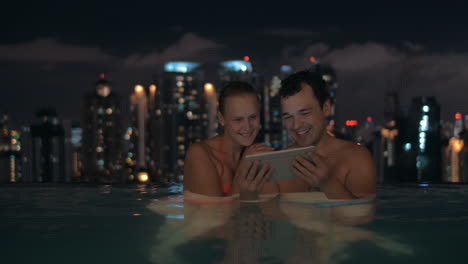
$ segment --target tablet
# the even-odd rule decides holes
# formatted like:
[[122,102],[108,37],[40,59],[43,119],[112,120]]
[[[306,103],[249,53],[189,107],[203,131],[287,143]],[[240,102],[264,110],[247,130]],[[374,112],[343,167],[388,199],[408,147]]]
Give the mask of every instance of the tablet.
[[261,153],[249,155],[246,156],[245,159],[250,161],[259,160],[263,163],[264,162],[268,162],[269,164],[274,170],[268,181],[269,182],[274,182],[288,180],[292,179],[299,178],[290,168],[293,160],[295,159],[295,156],[300,155],[309,160],[311,159],[307,155],[308,152],[314,152],[317,148],[314,146],[310,146],[308,147],[296,148],[284,150],[268,152]]

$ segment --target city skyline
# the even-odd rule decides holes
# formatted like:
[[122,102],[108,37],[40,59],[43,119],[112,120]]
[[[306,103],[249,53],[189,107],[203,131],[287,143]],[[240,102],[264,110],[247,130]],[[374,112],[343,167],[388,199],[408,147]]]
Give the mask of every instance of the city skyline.
[[[299,70],[310,66],[309,57],[313,56],[336,69],[338,78],[337,115],[340,121],[351,119],[363,120],[370,115],[378,122],[383,120],[384,94],[390,90],[399,90],[402,107],[408,107],[412,96],[436,96],[441,105],[441,119],[450,119],[457,112],[468,113],[468,107],[464,102],[467,95],[464,86],[468,79],[465,62],[468,58],[467,39],[461,33],[466,22],[462,12],[463,6],[452,5],[444,7],[412,4],[378,9],[371,6],[345,6],[338,8],[323,3],[310,6],[264,6],[253,4],[246,6],[236,5],[230,8],[213,7],[209,8],[193,3],[182,8],[176,5],[162,7],[155,4],[144,6],[121,6],[109,3],[75,6],[68,4],[28,4],[28,8],[20,8],[11,2],[6,6],[11,11],[3,19],[8,29],[0,38],[0,67],[2,74],[4,96],[0,100],[0,111],[8,111],[13,123],[32,120],[37,109],[54,106],[62,119],[79,120],[82,97],[93,89],[93,84],[99,74],[104,72],[113,85],[113,89],[124,98],[131,94],[135,84],[149,85],[154,82],[164,62],[176,60],[196,61],[214,69],[222,61],[250,56],[255,71],[268,78],[277,73],[282,64],[288,64]],[[122,108],[127,110],[129,102],[124,101]],[[216,75],[215,69],[207,74]]]

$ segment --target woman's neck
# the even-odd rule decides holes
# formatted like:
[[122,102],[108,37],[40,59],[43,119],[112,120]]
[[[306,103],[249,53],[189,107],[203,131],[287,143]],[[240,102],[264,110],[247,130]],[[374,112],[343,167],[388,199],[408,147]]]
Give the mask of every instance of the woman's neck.
[[225,154],[225,158],[230,161],[236,164],[238,160],[239,160],[241,155],[244,148],[243,146],[233,141],[230,137],[225,135],[226,134],[222,134],[221,136],[220,134],[221,144],[221,151]]

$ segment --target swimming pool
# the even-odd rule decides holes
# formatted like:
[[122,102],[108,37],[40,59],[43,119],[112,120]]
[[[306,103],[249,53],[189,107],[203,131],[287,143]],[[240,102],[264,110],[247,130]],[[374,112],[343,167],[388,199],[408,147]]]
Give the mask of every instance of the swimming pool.
[[175,185],[168,189],[160,189],[154,186],[122,186],[44,185],[0,185],[0,259],[2,263],[377,263],[468,263],[464,258],[468,237],[468,185],[437,185],[424,187],[387,185],[379,187],[377,202],[370,203],[330,207],[322,207],[276,200],[259,204],[220,203],[200,204],[181,202],[177,195],[181,190],[181,185]]

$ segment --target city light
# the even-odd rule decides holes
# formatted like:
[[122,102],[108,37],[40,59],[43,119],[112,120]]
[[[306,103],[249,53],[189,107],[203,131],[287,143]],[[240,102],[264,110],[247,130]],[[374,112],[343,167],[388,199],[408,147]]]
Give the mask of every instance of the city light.
[[213,84],[209,83],[207,83],[204,85],[204,89],[205,93],[210,94],[214,91],[214,87]]
[[246,61],[250,61],[250,57],[248,56],[244,56],[244,59],[242,60]]
[[408,152],[410,151],[412,147],[411,143],[405,143],[404,148],[405,151]]
[[149,179],[148,173],[146,172],[139,172],[137,176],[138,180],[141,182],[147,182]]
[[424,105],[422,109],[424,113],[425,111],[425,113],[429,112],[430,108],[428,107],[430,106]]
[[368,115],[367,120],[368,123],[373,122],[373,118],[369,116]]
[[309,61],[312,63],[316,63],[317,61],[315,57],[311,56],[310,58],[309,56]]
[[157,89],[157,86],[153,84],[152,83],[149,87],[150,92],[151,94],[155,94]]
[[455,119],[457,120],[461,120],[462,118],[462,114],[458,112],[455,114]]
[[345,123],[346,126],[357,126],[358,124],[359,123],[355,120],[347,120]]
[[252,66],[250,62],[248,61],[234,60],[232,61],[226,61],[222,63],[223,68],[227,71],[242,72],[251,72],[252,70]]
[[134,88],[135,93],[139,94],[144,92],[144,87],[141,85],[136,85]]
[[455,137],[451,137],[449,141],[449,145],[451,146],[454,151],[458,153],[463,150],[464,144],[464,143],[463,139],[459,139]]
[[192,62],[188,62],[178,61],[176,62],[169,62],[165,64],[164,68],[166,72],[186,73],[190,72],[197,68],[200,64]]

